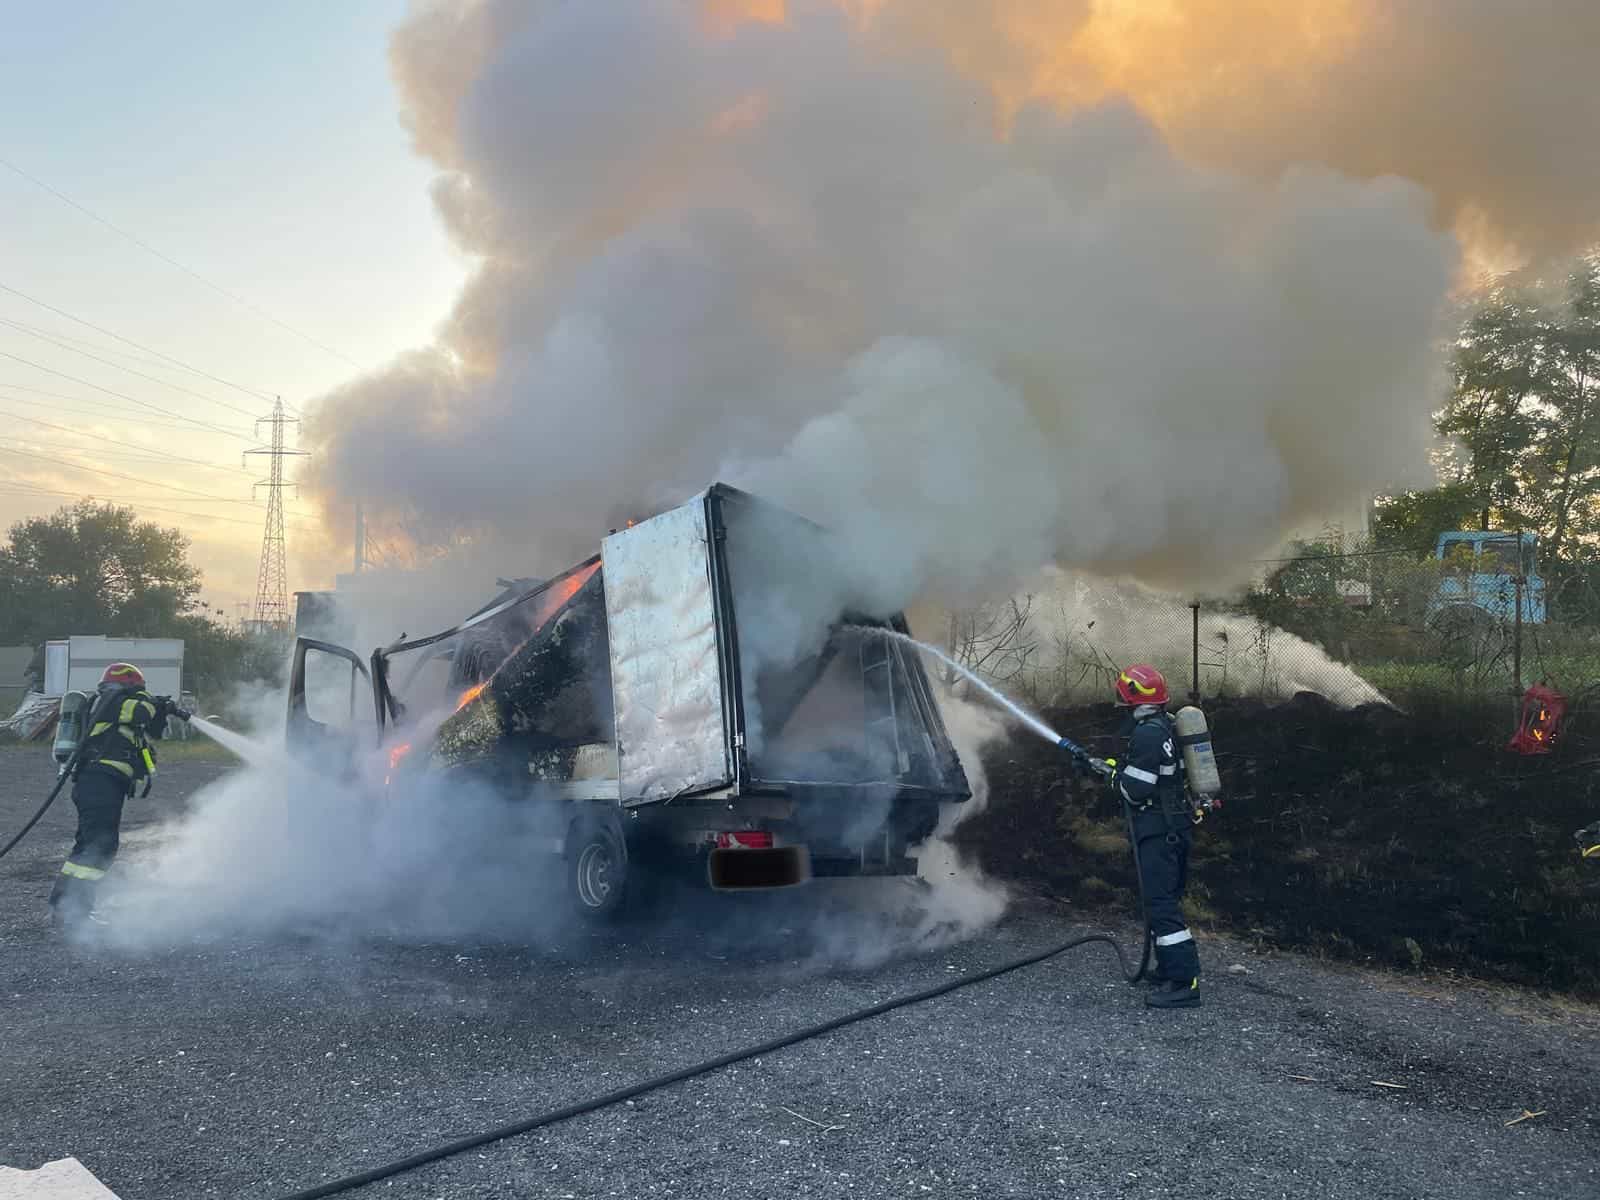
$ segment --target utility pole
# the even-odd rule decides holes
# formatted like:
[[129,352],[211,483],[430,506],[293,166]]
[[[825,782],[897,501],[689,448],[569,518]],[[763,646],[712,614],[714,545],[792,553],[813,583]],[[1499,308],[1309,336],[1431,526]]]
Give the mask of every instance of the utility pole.
[[288,630],[290,618],[288,603],[284,515],[282,493],[285,486],[283,475],[283,460],[289,457],[305,456],[307,452],[285,448],[285,427],[291,424],[298,425],[298,419],[286,416],[282,399],[278,397],[270,415],[256,420],[258,437],[262,423],[270,427],[269,445],[245,451],[245,463],[253,455],[266,455],[269,459],[269,477],[253,485],[253,496],[260,487],[268,488],[267,508],[258,573],[258,581],[253,613],[253,625],[258,632]]
[[366,563],[366,526],[363,506],[358,502],[355,509],[354,562],[354,573],[358,574],[362,572]]

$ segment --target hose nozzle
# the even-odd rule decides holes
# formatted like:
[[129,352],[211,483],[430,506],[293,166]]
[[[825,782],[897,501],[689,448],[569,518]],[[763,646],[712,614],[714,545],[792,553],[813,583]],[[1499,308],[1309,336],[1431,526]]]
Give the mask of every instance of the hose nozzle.
[[1112,765],[1106,761],[1094,757],[1081,745],[1066,737],[1061,737],[1058,742],[1058,747],[1069,755],[1080,770],[1103,777],[1109,777],[1114,769]]

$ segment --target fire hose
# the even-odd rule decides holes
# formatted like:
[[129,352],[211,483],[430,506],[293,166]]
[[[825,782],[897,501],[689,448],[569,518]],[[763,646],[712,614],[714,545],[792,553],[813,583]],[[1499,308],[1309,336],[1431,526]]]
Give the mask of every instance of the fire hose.
[[[591,1113],[752,1058],[757,1058],[854,1024],[1038,964],[1088,944],[1103,943],[1111,947],[1125,981],[1133,985],[1146,975],[1152,958],[1154,937],[1149,925],[1145,893],[1131,810],[1124,806],[1145,935],[1141,959],[1135,968],[1119,941],[1110,933],[1091,933],[971,975],[904,996],[893,998],[797,1031],[595,1097],[454,1140],[371,1168],[280,1196],[274,1200],[318,1200],[371,1184],[476,1148]],[[1080,768],[1108,778],[1112,767],[1064,737],[1058,742]]]
[[[1126,960],[1122,961],[1123,972],[1129,984],[1133,984],[1146,977],[1152,960],[1155,936],[1150,924],[1143,871],[1131,806],[1122,805],[1133,863],[1141,922],[1144,930],[1144,937],[1140,963],[1134,972],[1128,973]],[[1114,775],[1114,764],[1092,756],[1083,746],[1066,737],[1059,737],[1058,747],[1067,753],[1078,768],[1108,780]]]
[[635,1097],[812,1039],[856,1023],[931,1000],[957,990],[1035,965],[1090,943],[1109,944],[1129,982],[1137,979],[1144,968],[1132,972],[1125,950],[1110,933],[1091,933],[971,975],[863,1008],[854,1012],[751,1046],[586,1100],[448,1142],[394,1161],[275,1198],[279,1200],[317,1200],[374,1183],[463,1152],[628,1101]]
[[80,748],[60,774],[54,786],[42,804],[16,835],[0,849],[0,859],[18,845],[52,806],[70,775],[71,768],[75,766],[81,754]]
[[[51,807],[78,766],[87,744],[87,739],[83,739],[74,749],[70,757],[62,764],[56,782],[43,802],[18,832],[0,850],[0,858],[4,858],[22,841]],[[169,697],[159,697],[170,714],[187,721],[192,714],[172,703]]]

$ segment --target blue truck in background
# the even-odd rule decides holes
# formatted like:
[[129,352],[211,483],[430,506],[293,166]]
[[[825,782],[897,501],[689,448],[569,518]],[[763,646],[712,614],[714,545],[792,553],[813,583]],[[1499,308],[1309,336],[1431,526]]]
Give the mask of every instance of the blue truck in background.
[[1486,614],[1497,619],[1514,620],[1518,606],[1518,576],[1521,580],[1521,621],[1541,625],[1547,618],[1545,581],[1537,574],[1536,537],[1532,532],[1510,533],[1499,531],[1450,531],[1439,536],[1434,557],[1448,567],[1430,608],[1434,614],[1468,611]]

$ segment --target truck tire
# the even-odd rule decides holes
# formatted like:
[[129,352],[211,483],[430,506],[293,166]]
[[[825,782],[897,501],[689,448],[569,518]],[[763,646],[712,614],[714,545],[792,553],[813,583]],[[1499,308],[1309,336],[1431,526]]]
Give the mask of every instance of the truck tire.
[[583,919],[600,921],[614,919],[623,911],[628,898],[630,866],[626,843],[619,821],[607,816],[584,815],[573,821],[567,841],[566,863],[567,897],[570,907]]

